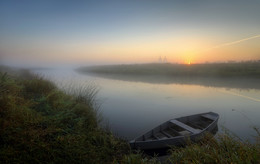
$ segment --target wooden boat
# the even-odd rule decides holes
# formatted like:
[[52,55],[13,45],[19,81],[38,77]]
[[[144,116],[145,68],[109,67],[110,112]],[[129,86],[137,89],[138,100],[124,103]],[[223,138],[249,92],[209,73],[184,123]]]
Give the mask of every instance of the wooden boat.
[[130,144],[131,148],[136,149],[146,150],[153,149],[161,149],[166,148],[170,146],[176,146],[185,145],[185,144],[189,138],[192,142],[196,142],[207,132],[211,132],[217,127],[217,123],[219,116],[217,113],[209,112],[207,113],[203,113],[189,116],[172,119],[154,128],[143,135],[131,141],[130,140]]

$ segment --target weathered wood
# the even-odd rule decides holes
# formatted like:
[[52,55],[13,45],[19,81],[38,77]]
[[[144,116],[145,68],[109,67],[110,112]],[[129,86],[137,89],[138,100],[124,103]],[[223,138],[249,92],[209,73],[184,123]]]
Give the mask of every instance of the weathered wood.
[[[131,141],[130,142],[130,146],[135,149],[140,149],[144,150],[153,149],[165,148],[171,146],[169,145],[175,146],[182,145],[186,143],[187,137],[189,137],[191,141],[197,142],[204,135],[206,131],[212,132],[216,128],[218,119],[219,119],[219,115],[215,113],[211,112],[207,112],[209,113],[204,113],[173,119],[167,121],[160,125],[156,127],[139,137]],[[196,124],[201,123],[202,123],[202,122],[207,125],[204,126],[200,126]],[[213,121],[205,121],[205,118],[212,120]],[[201,127],[198,130],[197,127]]]
[[216,118],[214,115],[206,114],[202,115],[201,116],[211,120],[215,120]]
[[168,137],[169,138],[174,137],[172,136],[166,132],[162,130],[161,133],[162,133]]
[[196,129],[195,129],[177,120],[170,120],[170,122],[183,128],[186,130],[187,130],[193,133],[194,134],[198,133],[201,131]]

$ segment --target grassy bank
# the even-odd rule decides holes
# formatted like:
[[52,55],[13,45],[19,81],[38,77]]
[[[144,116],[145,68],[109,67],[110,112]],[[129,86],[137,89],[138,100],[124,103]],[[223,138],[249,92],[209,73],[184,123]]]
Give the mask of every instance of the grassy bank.
[[77,70],[83,72],[95,73],[100,74],[110,74],[133,75],[160,75],[172,77],[230,77],[245,77],[260,78],[260,62],[246,62],[244,63],[230,63],[208,64],[194,64],[190,65],[176,64],[164,63],[166,64],[159,64],[155,63],[151,64],[144,64],[122,65],[96,66],[90,67],[82,67]]
[[234,163],[236,164],[243,163],[253,164],[260,163],[260,134],[257,128],[256,130],[258,134],[256,138],[256,143],[254,144],[247,142],[242,141],[238,138],[234,136],[227,134],[222,135],[218,135],[217,139],[207,136],[199,143],[195,144],[190,144],[184,148],[173,148],[170,154],[169,161],[172,163],[194,163],[198,164],[202,163],[213,164],[221,164]]
[[131,155],[129,146],[127,142],[114,136],[109,132],[105,131],[98,126],[98,120],[96,111],[93,107],[94,95],[88,94],[91,98],[80,95],[74,96],[67,95],[56,88],[54,84],[39,77],[32,75],[24,70],[20,75],[15,74],[9,75],[2,72],[0,74],[0,143],[0,159],[1,163],[111,163],[114,161],[123,161],[132,158],[141,160],[141,154]]

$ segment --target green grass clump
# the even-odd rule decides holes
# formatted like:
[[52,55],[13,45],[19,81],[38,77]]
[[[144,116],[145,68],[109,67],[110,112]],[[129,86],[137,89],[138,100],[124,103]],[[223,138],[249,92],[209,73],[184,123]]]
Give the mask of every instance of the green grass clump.
[[120,139],[113,136],[110,132],[106,132],[98,126],[98,118],[97,113],[93,106],[94,97],[83,97],[87,95],[70,96],[57,89],[54,84],[39,77],[27,74],[25,79],[17,76],[10,76],[5,73],[0,73],[0,159],[1,163],[110,163],[114,161],[119,161],[124,158],[125,154],[128,154],[130,150],[128,143]]
[[217,139],[207,136],[204,140],[199,143],[195,144],[191,144],[183,148],[177,148],[171,149],[171,154],[169,160],[172,163],[207,163],[212,164],[216,163],[217,164],[222,163],[220,164],[233,163],[260,163],[260,144],[259,140],[260,134],[257,140],[257,143],[253,144],[239,140],[239,139],[228,134],[222,134],[224,135],[219,135]]
[[160,164],[161,162],[155,158],[149,158],[143,155],[142,153],[138,152],[134,154],[129,154],[124,156],[120,161],[115,161],[112,163],[128,164]]

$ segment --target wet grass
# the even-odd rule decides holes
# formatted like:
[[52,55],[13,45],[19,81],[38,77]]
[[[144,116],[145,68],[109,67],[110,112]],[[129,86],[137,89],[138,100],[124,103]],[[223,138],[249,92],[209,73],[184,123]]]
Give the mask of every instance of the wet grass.
[[[258,137],[256,137],[256,143],[254,144],[247,142],[242,141],[238,138],[227,133],[219,135],[216,139],[209,135],[205,136],[205,138],[199,143],[194,144],[190,144],[183,148],[175,148],[171,149],[169,160],[172,163],[198,163],[196,164],[202,163],[215,164],[238,163],[246,163],[250,164],[256,163],[260,163],[260,136],[258,133]],[[256,130],[259,134],[258,128]]]
[[10,76],[5,73],[0,73],[0,146],[0,159],[1,163],[110,163],[114,161],[120,161],[124,159],[126,154],[130,154],[130,149],[127,142],[114,136],[109,132],[105,131],[98,126],[96,110],[93,107],[96,91],[91,89],[87,95],[78,92],[77,96],[66,94],[57,89],[54,84],[39,77],[32,75],[25,71],[22,76]]

